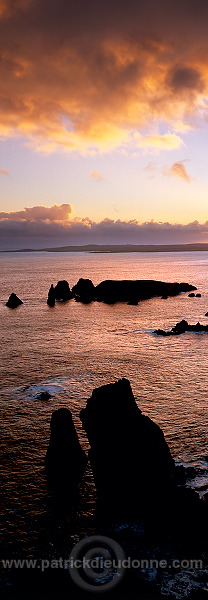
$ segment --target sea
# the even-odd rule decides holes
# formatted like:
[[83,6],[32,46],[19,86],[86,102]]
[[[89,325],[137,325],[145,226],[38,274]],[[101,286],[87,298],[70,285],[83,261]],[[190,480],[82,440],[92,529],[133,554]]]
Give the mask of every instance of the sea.
[[[208,387],[207,378],[208,356],[208,335],[204,333],[189,333],[172,337],[159,337],[153,331],[158,328],[169,329],[183,318],[192,324],[199,322],[208,324],[208,261],[208,252],[154,253],[102,253],[26,252],[0,253],[0,319],[1,323],[0,402],[2,417],[1,447],[3,458],[3,479],[2,488],[3,510],[3,532],[6,556],[40,556],[40,552],[53,555],[66,548],[70,536],[74,541],[93,532],[93,517],[95,506],[95,491],[91,472],[89,467],[85,478],[78,518],[71,519],[55,514],[51,493],[47,486],[44,468],[44,459],[50,438],[50,421],[53,410],[64,406],[71,410],[81,445],[87,451],[88,442],[79,417],[80,410],[84,407],[94,388],[113,382],[123,377],[129,378],[138,407],[161,427],[176,463],[195,468],[187,484],[203,496],[208,490]],[[112,305],[95,302],[87,305],[73,301],[57,302],[54,308],[47,307],[47,296],[50,285],[66,278],[71,288],[81,277],[91,279],[95,285],[106,279],[151,279],[174,282],[187,282],[196,286],[201,297],[190,298],[187,292],[165,300],[159,297],[143,301],[136,306],[118,303]],[[24,303],[13,311],[4,304],[13,291]],[[43,391],[48,391],[52,397],[42,401],[38,396]]]

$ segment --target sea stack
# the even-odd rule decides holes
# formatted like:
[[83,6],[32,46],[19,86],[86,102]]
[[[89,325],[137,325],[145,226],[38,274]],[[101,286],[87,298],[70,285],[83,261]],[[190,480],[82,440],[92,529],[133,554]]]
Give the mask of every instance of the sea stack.
[[126,519],[148,515],[150,510],[161,513],[168,497],[175,486],[175,465],[161,429],[150,419],[142,414],[135,401],[129,381],[124,378],[115,383],[103,386],[94,390],[91,397],[87,401],[86,408],[81,410],[80,417],[88,437],[91,448],[89,452],[89,456],[96,485],[98,500],[98,507],[104,515],[114,519]]
[[72,288],[72,292],[75,296],[75,300],[78,301],[85,303],[89,303],[93,301],[95,297],[95,289],[94,285],[90,279],[86,279],[80,278],[77,284]]
[[73,298],[73,294],[70,289],[69,286],[68,282],[65,280],[60,280],[62,281],[58,281],[58,282],[54,289],[55,297],[56,300],[59,301],[67,301]]
[[53,307],[54,307],[55,303],[55,292],[53,284],[52,283],[48,293],[48,297],[47,302],[48,306]]
[[65,493],[75,491],[81,479],[87,462],[87,458],[79,443],[78,437],[75,429],[70,410],[66,408],[61,408],[53,412],[50,425],[51,431],[49,446],[45,458],[45,466],[49,481],[56,492],[63,496]]
[[24,303],[18,298],[18,296],[14,293],[12,293],[9,297],[8,302],[7,300],[6,306],[13,309],[14,308],[16,308],[22,304]]

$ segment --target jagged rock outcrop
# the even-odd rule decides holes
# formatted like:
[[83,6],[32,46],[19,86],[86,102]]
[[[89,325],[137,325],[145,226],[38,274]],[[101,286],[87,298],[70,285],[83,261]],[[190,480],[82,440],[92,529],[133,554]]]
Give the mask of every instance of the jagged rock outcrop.
[[16,308],[22,304],[24,303],[18,298],[16,294],[12,293],[9,297],[8,302],[7,300],[6,306],[10,308]]
[[54,411],[51,418],[51,432],[49,445],[45,459],[45,466],[49,481],[58,493],[62,494],[66,492],[72,491],[76,488],[80,481],[87,463],[87,458],[79,443],[78,437],[75,429],[70,410],[66,408],[61,408]]
[[80,278],[77,284],[72,288],[72,292],[75,297],[75,300],[78,301],[85,303],[89,303],[95,299],[95,289],[94,285],[90,279],[86,279]]
[[189,325],[187,321],[183,320],[178,323],[170,330],[168,331],[159,329],[154,331],[155,334],[163,336],[169,336],[178,335],[182,334],[186,332],[197,332],[195,333],[202,332],[208,332],[208,325],[204,325],[199,323],[199,322],[194,325]]
[[102,301],[109,303],[114,303],[119,301],[126,302],[137,302],[140,300],[148,299],[157,296],[174,296],[179,294],[182,292],[186,292],[197,288],[187,283],[172,283],[150,280],[133,280],[135,281],[127,280],[119,281],[107,280],[102,282],[95,287],[95,300]]
[[58,281],[58,282],[54,289],[55,299],[59,301],[67,301],[73,298],[73,294],[70,289],[69,286],[68,282],[65,280],[60,280],[62,281]]
[[55,290],[53,285],[52,283],[48,293],[48,297],[47,302],[48,306],[53,307],[55,304],[55,298],[56,300],[55,294]]
[[128,523],[136,520],[144,523],[144,529],[148,536],[160,535],[176,537],[184,540],[200,537],[207,527],[207,503],[201,502],[197,493],[193,490],[185,487],[186,474],[183,469],[176,467],[161,429],[149,418],[142,414],[135,401],[129,381],[124,378],[115,383],[103,386],[93,391],[91,397],[87,401],[86,408],[81,410],[80,417],[90,443],[89,457],[91,464],[97,492],[97,503],[98,513],[102,520],[117,523]]
[[91,448],[89,454],[98,496],[98,505],[105,514],[109,514],[117,519],[121,514],[123,518],[147,514],[153,504],[155,510],[160,512],[176,484],[174,480],[175,474],[175,465],[161,429],[150,419],[142,414],[135,401],[129,381],[124,378],[114,384],[106,385],[94,390],[90,399],[88,399],[86,408],[81,410],[80,417],[88,437]]

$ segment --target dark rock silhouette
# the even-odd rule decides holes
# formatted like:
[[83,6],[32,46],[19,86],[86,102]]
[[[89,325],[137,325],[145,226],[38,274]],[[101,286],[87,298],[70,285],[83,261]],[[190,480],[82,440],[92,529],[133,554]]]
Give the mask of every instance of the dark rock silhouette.
[[183,320],[178,323],[170,330],[168,331],[159,329],[154,331],[155,334],[163,336],[168,336],[179,335],[189,331],[194,332],[208,332],[208,325],[204,325],[199,323],[199,322],[194,325],[189,325],[187,321]]
[[53,285],[52,283],[48,293],[48,297],[47,302],[48,306],[53,307],[55,304],[55,290]]
[[208,312],[204,314],[206,315],[204,316],[208,316]]
[[184,292],[197,289],[196,287],[186,283],[172,283],[150,280],[109,280],[103,281],[95,287],[91,280],[81,278],[76,285],[72,287],[72,292],[75,297],[76,301],[84,302],[86,303],[95,300],[100,302],[104,302],[108,304],[113,304],[117,302],[126,302],[130,305],[137,305],[140,300],[148,299],[156,296],[160,296],[166,299],[169,296],[174,296]]
[[79,443],[78,437],[73,422],[71,412],[66,408],[61,408],[53,412],[51,419],[51,432],[49,445],[45,459],[45,466],[50,484],[61,495],[72,493],[77,487],[80,481],[87,463],[87,458]]
[[115,383],[103,386],[94,390],[91,397],[87,401],[86,408],[81,410],[80,417],[90,443],[89,457],[91,464],[97,492],[97,501],[98,515],[102,522],[128,523],[135,520],[144,523],[142,526],[149,537],[162,535],[187,541],[202,535],[202,530],[206,539],[207,531],[207,503],[201,502],[197,493],[191,489],[185,487],[184,468],[176,467],[161,429],[149,418],[142,414],[135,401],[129,381],[124,378]]
[[75,296],[75,300],[78,301],[85,303],[89,303],[93,300],[95,299],[95,288],[91,280],[90,279],[86,279],[80,278],[77,284],[72,288],[72,292]]
[[106,385],[94,390],[90,399],[88,399],[86,408],[81,411],[80,417],[87,434],[91,448],[89,454],[98,496],[98,506],[105,514],[109,514],[116,518],[121,515],[126,518],[138,515],[142,512],[147,514],[153,502],[155,509],[161,511],[167,497],[174,487],[175,465],[168,446],[164,438],[162,430],[152,421],[141,413],[135,401],[129,381],[124,378],[114,384]]
[[201,293],[197,293],[196,295],[195,293],[195,297],[201,297]]
[[37,399],[42,400],[47,400],[51,398],[52,397],[50,393],[46,391],[44,391],[40,392],[37,396]]
[[119,281],[109,280],[105,280],[95,287],[95,299],[99,301],[103,301],[108,303],[112,303],[120,301],[125,302],[129,302],[147,299],[157,296],[175,296],[182,292],[186,292],[197,288],[187,283],[169,283],[151,280],[133,280],[135,281],[127,280]]
[[195,294],[194,293],[190,293],[189,295],[188,293],[188,297],[195,297]]
[[73,294],[70,290],[68,282],[65,280],[63,280],[58,282],[54,289],[55,299],[59,301],[67,301],[73,298]]
[[24,303],[15,295],[17,294],[12,293],[9,298],[6,304],[7,307],[11,308],[15,308]]

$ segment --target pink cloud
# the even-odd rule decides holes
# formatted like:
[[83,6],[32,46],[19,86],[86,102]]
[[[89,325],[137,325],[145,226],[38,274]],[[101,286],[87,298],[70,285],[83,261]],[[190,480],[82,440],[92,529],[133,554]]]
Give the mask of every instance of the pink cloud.
[[184,161],[177,161],[169,168],[165,166],[163,169],[163,173],[165,176],[172,177],[177,177],[181,179],[182,179],[188,183],[189,183],[193,180],[192,179],[188,173],[184,165]]

